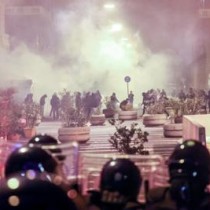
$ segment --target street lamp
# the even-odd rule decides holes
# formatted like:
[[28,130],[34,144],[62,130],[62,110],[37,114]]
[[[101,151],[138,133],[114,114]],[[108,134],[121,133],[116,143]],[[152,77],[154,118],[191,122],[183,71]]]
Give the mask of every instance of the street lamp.
[[118,23],[116,23],[112,25],[111,30],[113,32],[118,32],[122,30],[123,28],[122,24]]
[[115,4],[111,3],[106,3],[105,5],[104,3],[104,8],[108,10],[112,10],[115,9]]

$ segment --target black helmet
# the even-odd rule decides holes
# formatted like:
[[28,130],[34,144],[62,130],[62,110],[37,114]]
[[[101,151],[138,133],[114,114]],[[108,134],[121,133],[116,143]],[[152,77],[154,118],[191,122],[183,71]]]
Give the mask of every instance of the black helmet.
[[170,190],[172,198],[177,201],[181,205],[196,205],[195,201],[196,202],[200,202],[204,195],[206,186],[209,184],[210,176],[210,155],[206,147],[199,142],[194,140],[186,140],[181,144],[176,147],[169,159],[168,166],[169,167],[170,183],[171,185]]
[[34,179],[30,179],[26,177],[22,177],[18,175],[14,175],[9,178],[3,179],[0,182],[0,205],[2,210],[13,210],[11,209],[20,210],[76,210],[74,203],[69,199],[65,192],[58,186],[48,181],[35,178]]
[[181,144],[177,146],[171,155],[168,163],[169,167],[170,179],[173,179],[181,176],[186,176],[195,180],[198,179],[202,182],[207,185],[209,183],[210,179],[210,155],[208,149],[199,142],[194,140],[186,140]]
[[22,172],[24,172],[28,170],[33,170],[38,172],[55,173],[56,168],[58,163],[57,162],[48,152],[39,147],[23,146],[13,151],[8,158],[5,165],[5,176],[7,177],[15,173]]
[[[48,145],[57,145],[61,144],[61,142],[53,137],[49,135],[45,134],[34,135],[29,141],[28,144],[39,145],[37,146]],[[65,157],[64,155],[57,155],[57,154],[62,153],[61,149],[50,149],[49,151],[53,153],[54,154],[56,154],[56,156],[58,159],[58,160],[62,161],[66,158]]]
[[30,143],[32,144],[49,145],[56,144],[54,145],[59,144],[60,144],[60,141],[49,135],[45,134],[39,134],[34,136],[29,140],[28,144],[29,143],[30,145]]
[[121,158],[117,159],[113,159],[107,162],[103,167],[101,174],[100,187],[101,191],[104,191],[117,192],[126,197],[130,199],[132,199],[136,200],[137,197],[139,192],[142,180],[142,179],[139,168],[130,160],[125,158]]

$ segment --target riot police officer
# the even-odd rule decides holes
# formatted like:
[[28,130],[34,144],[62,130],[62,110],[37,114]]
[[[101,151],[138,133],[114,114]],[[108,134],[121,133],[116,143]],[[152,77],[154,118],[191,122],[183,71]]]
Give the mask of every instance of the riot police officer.
[[90,202],[90,206],[96,205],[98,209],[103,210],[142,210],[142,205],[137,201],[140,188],[142,181],[141,173],[137,166],[131,160],[123,158],[117,159],[112,159],[106,163],[103,167],[100,177],[100,192],[91,192]]
[[[69,197],[74,202],[78,209],[84,209],[86,204],[86,202],[84,198],[81,193],[81,186],[78,184],[77,179],[73,180],[72,179],[70,183],[67,179],[67,177],[64,171],[65,171],[65,166],[64,161],[66,160],[66,156],[62,153],[62,149],[58,148],[56,148],[56,145],[60,146],[61,142],[60,141],[53,137],[47,134],[38,134],[33,137],[29,140],[28,145],[33,146],[37,146],[46,149],[58,160],[58,164],[56,168],[56,176],[53,181],[59,183],[60,187],[65,190]],[[46,145],[50,147],[47,149]],[[53,148],[51,150],[50,146],[51,147]],[[55,146],[55,148],[52,147]]]
[[[60,145],[61,143],[61,142],[55,138],[47,134],[39,134],[34,136],[29,140],[28,144],[31,145],[38,146],[43,147],[41,146],[45,146],[49,145],[47,146]],[[57,148],[49,149],[49,151],[53,154],[54,154],[55,157],[58,158],[59,161],[63,161],[65,160],[65,156],[60,153],[62,153],[61,149]]]
[[49,181],[30,176],[24,176],[12,174],[10,177],[0,180],[0,208],[3,210],[77,210],[74,204],[67,196],[65,192],[61,188]]
[[182,143],[176,147],[169,159],[168,163],[169,175],[169,187],[160,187],[152,190],[148,193],[147,200],[147,210],[210,210],[210,195],[207,191],[207,185],[209,184],[210,176],[210,155],[206,147],[199,142],[194,140],[187,140]]
[[28,173],[26,172],[33,171],[36,173],[41,175],[45,174],[47,175],[51,174],[55,174],[57,173],[57,169],[58,163],[56,159],[51,156],[51,154],[41,148],[37,147],[25,146],[21,146],[23,147],[18,148],[11,153],[7,159],[6,163],[5,164],[5,176],[8,177],[14,174],[22,174],[23,176]]

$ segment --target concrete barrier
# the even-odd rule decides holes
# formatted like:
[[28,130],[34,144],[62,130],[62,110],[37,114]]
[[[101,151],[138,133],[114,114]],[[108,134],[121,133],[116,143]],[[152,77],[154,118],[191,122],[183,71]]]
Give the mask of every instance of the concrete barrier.
[[92,115],[90,119],[90,122],[92,126],[103,125],[104,125],[104,124],[106,120],[105,115],[103,114],[99,114],[101,115]]
[[163,127],[163,132],[165,137],[182,137],[183,135],[183,124],[181,123],[176,123],[178,124],[172,123],[174,124],[165,124]]
[[184,140],[188,139],[192,139],[200,141],[203,145],[206,145],[206,137],[209,136],[210,136],[210,115],[185,115],[187,116],[183,116],[183,138]]
[[167,118],[166,114],[147,114],[143,115],[143,124],[148,127],[151,126],[156,126],[163,125],[167,122]]
[[132,110],[128,111],[119,111],[118,115],[120,120],[136,120],[137,118],[137,111],[135,110]]

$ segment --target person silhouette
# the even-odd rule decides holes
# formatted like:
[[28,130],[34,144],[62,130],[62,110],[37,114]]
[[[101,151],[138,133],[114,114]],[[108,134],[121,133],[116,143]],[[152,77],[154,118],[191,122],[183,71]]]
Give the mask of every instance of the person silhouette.
[[210,209],[210,194],[206,191],[210,180],[210,155],[208,149],[199,142],[194,140],[187,140],[182,143],[176,146],[176,147],[169,158],[168,162],[169,178],[169,186],[164,187],[160,187],[152,189],[148,192],[147,199],[147,206],[146,210],[206,210]]

